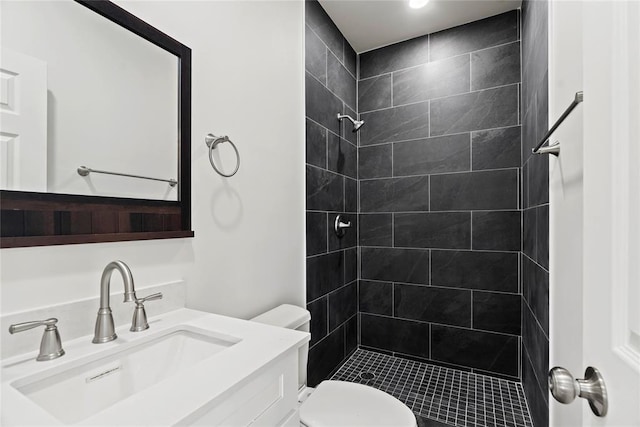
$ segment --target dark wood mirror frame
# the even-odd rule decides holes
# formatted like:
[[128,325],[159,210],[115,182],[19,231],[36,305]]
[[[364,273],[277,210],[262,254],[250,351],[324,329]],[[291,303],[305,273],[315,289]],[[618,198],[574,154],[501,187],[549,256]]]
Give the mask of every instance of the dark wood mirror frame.
[[191,49],[111,2],[106,0],[75,0],[75,1],[176,56],[179,62],[179,166],[178,201],[167,201],[91,196],[0,190],[0,247],[4,248],[156,239],[194,237],[191,223]]

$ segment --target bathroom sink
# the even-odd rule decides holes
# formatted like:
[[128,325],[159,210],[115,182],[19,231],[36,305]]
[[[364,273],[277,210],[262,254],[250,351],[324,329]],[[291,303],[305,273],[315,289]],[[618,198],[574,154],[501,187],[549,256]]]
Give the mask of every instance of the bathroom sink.
[[51,370],[18,380],[11,384],[16,390],[64,424],[75,424],[93,416],[111,406],[188,369],[197,369],[197,364],[237,344],[240,339],[185,325],[163,331],[145,340],[123,344],[106,352],[79,360],[66,370]]

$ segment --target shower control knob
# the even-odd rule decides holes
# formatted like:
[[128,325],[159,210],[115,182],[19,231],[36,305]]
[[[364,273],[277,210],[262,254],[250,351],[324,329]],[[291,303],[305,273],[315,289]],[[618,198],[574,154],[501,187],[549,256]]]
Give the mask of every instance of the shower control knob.
[[588,367],[585,372],[585,378],[576,380],[569,371],[561,367],[555,367],[549,371],[548,382],[549,388],[553,397],[559,402],[564,404],[568,404],[574,401],[576,397],[581,397],[588,400],[591,409],[596,416],[603,417],[607,414],[608,402],[607,393],[603,377],[596,368]]
[[336,216],[334,223],[334,230],[336,234],[339,238],[343,237],[346,233],[346,229],[351,228],[352,224],[351,221],[345,222],[343,222],[343,216],[339,214],[339,215]]

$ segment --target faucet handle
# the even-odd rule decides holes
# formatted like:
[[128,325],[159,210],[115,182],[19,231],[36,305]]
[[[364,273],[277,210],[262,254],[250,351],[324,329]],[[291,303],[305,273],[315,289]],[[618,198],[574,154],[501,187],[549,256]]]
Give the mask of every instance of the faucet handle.
[[60,336],[56,325],[59,320],[55,318],[51,318],[45,320],[25,322],[11,325],[8,330],[12,334],[25,331],[40,326],[45,326],[45,328],[41,341],[39,354],[36,359],[38,361],[43,361],[52,360],[62,356],[65,352],[62,347]]
[[130,327],[130,331],[137,332],[145,330],[149,328],[149,326],[144,305],[144,302],[158,299],[162,299],[163,296],[162,293],[156,293],[145,297],[135,300],[136,304],[134,311],[131,328]]

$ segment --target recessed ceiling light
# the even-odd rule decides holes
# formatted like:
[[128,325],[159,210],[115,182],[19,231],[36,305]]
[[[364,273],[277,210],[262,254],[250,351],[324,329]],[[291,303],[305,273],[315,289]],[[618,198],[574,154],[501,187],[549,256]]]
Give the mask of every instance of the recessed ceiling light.
[[411,8],[418,9],[423,7],[430,1],[428,0],[409,0],[409,5]]

